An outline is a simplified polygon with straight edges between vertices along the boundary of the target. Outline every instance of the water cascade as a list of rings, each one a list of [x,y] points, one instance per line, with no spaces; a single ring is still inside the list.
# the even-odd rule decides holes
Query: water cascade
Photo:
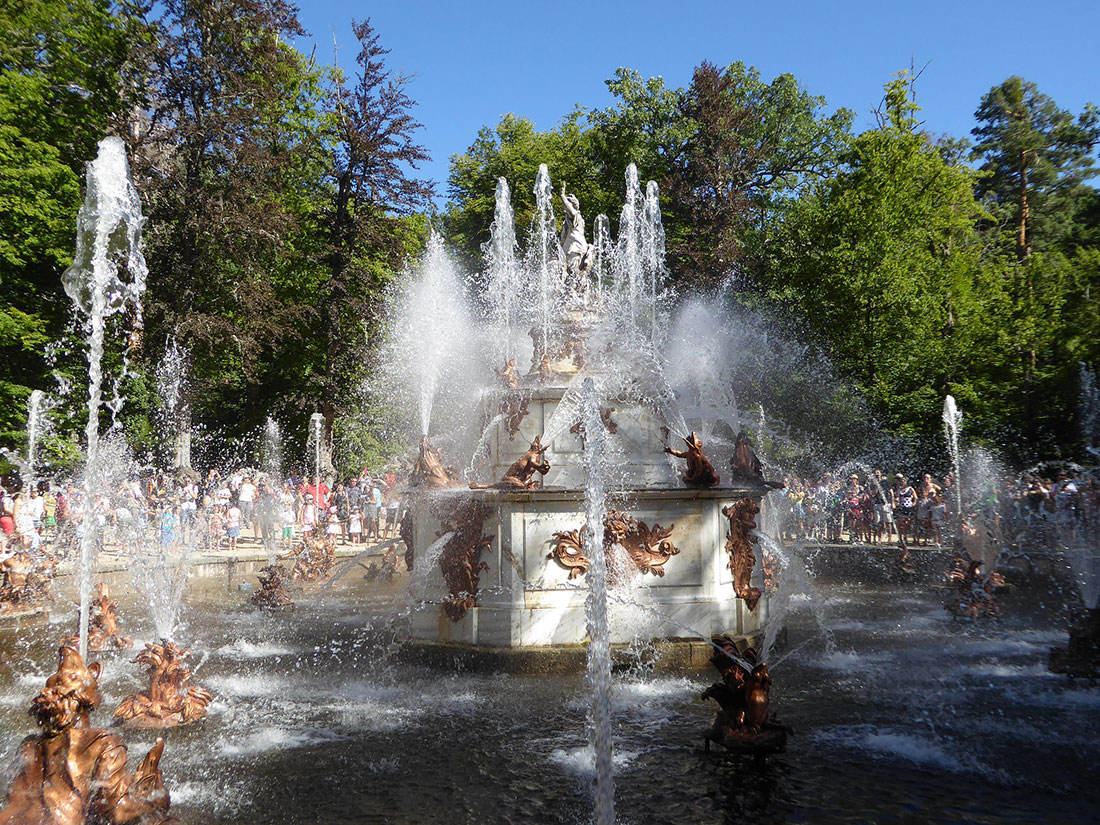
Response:
[[[584,551],[591,564],[588,572],[589,590],[585,602],[588,637],[586,676],[592,692],[592,700],[589,712],[589,735],[595,753],[596,771],[595,809],[597,825],[614,825],[614,795],[611,717],[611,664],[607,601],[607,587],[608,573],[604,542],[605,501],[606,493],[600,464],[605,453],[606,431],[601,419],[599,401],[592,378],[588,377],[583,382],[581,423],[584,445],[585,505]]]
[[[102,400],[102,360],[107,321],[110,316],[132,307],[136,317],[135,330],[140,328],[141,297],[145,289],[147,269],[140,247],[140,234],[144,219],[138,194],[131,181],[124,142],[114,136],[100,141],[98,158],[88,165],[86,195],[77,217],[76,245],[73,263],[63,274],[63,286],[78,310],[86,316],[89,372],[86,436],[87,445],[84,484],[85,502],[94,502],[99,440],[99,417]],[[95,540],[94,529],[85,529],[81,541],[80,591],[80,654],[86,655],[89,609],[91,594],[91,567]]]

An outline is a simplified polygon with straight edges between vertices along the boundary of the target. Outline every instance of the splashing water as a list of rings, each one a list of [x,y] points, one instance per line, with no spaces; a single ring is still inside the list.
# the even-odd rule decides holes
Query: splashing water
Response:
[[[141,297],[145,289],[147,268],[140,246],[143,221],[139,196],[130,177],[124,142],[116,136],[100,141],[98,158],[88,165],[86,196],[77,216],[76,246],[73,263],[62,275],[64,289],[79,311],[86,316],[89,372],[88,415],[86,430],[87,447],[84,492],[87,511],[90,517],[95,488],[103,375],[102,362],[107,317],[133,307],[136,320],[135,329],[140,329]],[[87,649],[88,615],[91,593],[91,564],[96,535],[88,517],[81,543],[80,605],[80,653],[85,656]],[[131,280],[122,277],[127,271]]]
[[[521,332],[522,323],[520,298],[524,287],[522,271],[517,262],[518,245],[515,234],[513,209],[510,200],[510,190],[507,182],[502,176],[498,181],[495,196],[494,218],[490,230],[490,239],[482,248],[486,263],[486,289],[491,319],[498,332],[494,337],[493,346],[496,360],[506,361],[516,356],[517,337]]]
[[[396,352],[392,361],[401,365],[401,373],[393,378],[412,384],[407,388],[417,400],[422,435],[428,435],[435,402],[447,370],[455,368],[467,352],[473,352],[471,326],[466,309],[465,291],[454,263],[446,252],[441,237],[433,229],[423,258],[414,270],[405,274],[401,308],[394,328]]]
[[[272,480],[278,480],[282,478],[282,468],[283,464],[282,451],[282,437],[280,425],[274,418],[268,416],[265,422],[261,452],[261,461],[264,470]]]
[[[962,481],[960,471],[960,434],[962,426],[962,413],[957,409],[954,397],[948,394],[945,399],[943,410],[943,417],[945,437],[955,479],[956,512],[962,517]]]
[[[584,432],[585,503],[586,521],[583,535],[585,552],[591,563],[588,575],[589,591],[585,603],[589,640],[587,655],[587,680],[593,693],[589,719],[589,734],[596,756],[596,779],[595,802],[597,825],[613,825],[615,817],[611,720],[611,667],[607,599],[607,561],[603,544],[606,494],[600,468],[606,434],[601,418],[599,401],[592,378],[585,378],[582,392],[582,417]]]

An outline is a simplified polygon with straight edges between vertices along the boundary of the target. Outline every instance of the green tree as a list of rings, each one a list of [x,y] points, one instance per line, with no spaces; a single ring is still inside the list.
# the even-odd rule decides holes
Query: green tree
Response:
[[[695,70],[691,85],[681,97],[681,117],[691,125],[691,134],[675,154],[664,188],[670,213],[687,230],[669,247],[670,268],[685,281],[708,285],[717,284],[734,271],[759,272],[770,238],[771,227],[796,196],[808,185],[824,176],[834,165],[847,141],[852,114],[844,108],[830,115],[824,115],[825,99],[803,91],[793,76],[785,73],[765,84],[757,70],[736,61],[722,70],[706,61]]]
[[[985,174],[979,183],[979,193],[986,199],[999,222],[1014,235],[1016,258],[1023,262],[1035,247],[1044,248],[1059,241],[1069,230],[1076,204],[1083,193],[1082,184],[1097,173],[1092,155],[1100,138],[1100,115],[1095,105],[1089,103],[1078,117],[1059,108],[1051,98],[1039,92],[1035,84],[1014,76],[987,92],[975,114],[978,124],[972,131],[976,139],[972,158],[982,161],[980,168]]]
[[[324,141],[326,160],[316,218],[324,239],[321,258],[324,276],[319,286],[315,309],[319,322],[312,342],[321,349],[317,370],[307,388],[325,418],[327,444],[331,445],[336,418],[353,404],[369,348],[366,343],[375,340],[382,321],[379,313],[383,288],[423,240],[423,226],[410,218],[428,206],[432,189],[429,182],[414,176],[418,165],[429,158],[424,148],[415,141],[421,126],[411,114],[414,103],[407,93],[408,78],[391,76],[383,64],[386,53],[369,21],[352,24],[359,45],[357,73],[350,83],[338,74],[327,96]]]
[[[935,145],[916,131],[915,104],[908,98],[905,73],[887,84],[882,126],[859,135],[843,158],[844,167],[835,177],[819,181],[791,210],[778,245],[782,251],[770,291],[800,315],[891,426],[914,433],[934,428],[944,395],[965,381],[968,326],[980,312],[973,295],[982,251],[974,226],[984,213],[972,195],[973,173],[965,167],[947,163]]]
[[[0,6],[0,355],[6,366],[0,381],[0,444],[19,448],[24,438],[26,399],[32,388],[52,389],[51,368],[74,373],[80,367],[77,357],[56,365],[46,362],[46,343],[63,339],[71,305],[61,289],[60,274],[73,255],[74,216],[81,200],[80,181],[85,163],[93,158],[97,141],[127,117],[135,84],[129,59],[131,42],[143,35],[133,4],[93,0],[13,0]]]
[[[150,223],[146,241],[150,267],[146,358],[151,363],[162,354],[164,337],[172,333],[191,352],[191,397],[199,404],[195,412],[212,425],[239,432],[259,423],[279,390],[266,384],[273,362],[299,346],[312,319],[309,270],[294,253],[298,192],[317,171],[309,165],[319,121],[320,71],[284,41],[302,33],[294,8],[281,0],[168,0],[159,6],[155,39],[143,57],[149,69],[148,120],[140,124],[135,167]],[[191,407],[185,398],[181,444],[186,445]],[[176,459],[187,464],[186,448]]]

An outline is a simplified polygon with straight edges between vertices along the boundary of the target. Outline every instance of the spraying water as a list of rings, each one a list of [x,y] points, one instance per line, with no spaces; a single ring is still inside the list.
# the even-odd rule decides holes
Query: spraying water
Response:
[[[955,479],[954,487],[956,500],[956,511],[962,519],[962,486],[960,468],[960,454],[959,441],[962,424],[962,414],[957,409],[955,400],[952,395],[947,395],[944,402],[943,413],[944,430],[949,454]]]
[[[498,180],[495,196],[494,218],[490,230],[490,240],[482,247],[486,262],[487,293],[491,319],[501,334],[493,339],[496,359],[505,361],[515,356],[516,337],[522,325],[520,298],[523,287],[523,274],[517,262],[517,243],[514,226],[514,216],[510,198],[510,190],[506,179],[502,177]]]
[[[614,825],[614,792],[611,725],[611,666],[607,598],[607,563],[603,541],[606,510],[604,485],[600,466],[606,434],[601,418],[599,401],[592,378],[585,378],[582,392],[582,419],[584,431],[584,464],[586,481],[584,542],[585,554],[591,561],[588,577],[589,591],[585,603],[589,641],[587,656],[587,679],[592,690],[589,731],[596,758],[596,785],[595,804],[597,825]]]
[[[313,413],[310,419],[310,431],[309,440],[313,447],[313,455],[314,477],[320,480],[322,461],[322,449],[324,425],[325,421],[323,414],[319,413]]]
[[[433,406],[447,370],[455,367],[472,348],[469,342],[471,326],[466,313],[465,293],[460,276],[439,235],[433,229],[424,256],[415,270],[406,274],[402,308],[399,314],[400,320],[395,329],[397,351],[394,362],[402,365],[400,380],[410,382],[409,388],[417,401],[422,435],[428,435],[433,413]],[[508,302],[507,296],[501,296],[502,302]]]
[[[556,222],[552,202],[553,194],[547,164],[540,164],[534,189],[536,208],[528,243],[528,271],[534,275],[539,289],[536,306],[537,327],[540,332],[542,353],[549,351],[551,329],[556,319],[556,306],[561,283],[560,264],[562,257],[559,249]]]
[[[84,481],[86,519],[81,544],[80,591],[80,654],[86,655],[91,582],[92,555],[95,543],[94,528],[90,517],[95,487],[103,374],[102,361],[107,318],[132,306],[139,320],[147,273],[146,264],[140,248],[140,233],[144,221],[139,197],[130,177],[124,142],[116,136],[100,141],[97,159],[88,165],[86,196],[77,216],[76,246],[73,263],[62,275],[63,286],[79,312],[86,316],[85,327],[87,333],[89,373],[86,467]],[[129,272],[129,282],[123,277]]]
[[[45,393],[40,390],[33,390],[29,397],[28,402],[27,431],[28,435],[27,460],[25,488],[29,489],[33,488],[36,478],[37,456],[37,450],[45,422],[44,415],[45,411],[44,406]]]
[[[269,415],[265,422],[261,454],[263,468],[272,480],[282,479],[282,437],[280,425]]]

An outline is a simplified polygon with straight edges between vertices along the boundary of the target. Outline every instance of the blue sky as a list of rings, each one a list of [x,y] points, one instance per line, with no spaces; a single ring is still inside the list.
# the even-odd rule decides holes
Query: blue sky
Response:
[[[576,104],[598,109],[613,102],[603,83],[620,65],[636,69],[646,76],[660,75],[672,87],[688,84],[693,67],[705,59],[723,66],[737,59],[757,67],[765,80],[790,71],[808,92],[825,96],[830,109],[843,106],[855,111],[857,131],[873,126],[872,108],[880,101],[883,84],[899,69],[928,64],[916,86],[926,130],[968,137],[981,95],[1013,73],[1032,81],[1062,107],[1078,113],[1088,101],[1100,102],[1100,1],[1020,2],[975,0],[900,2],[650,2],[464,2],[429,0],[375,3],[316,0],[304,3],[299,16],[311,36],[297,45],[307,53],[316,42],[319,60],[332,63],[335,36],[338,62],[346,71],[354,68],[355,49],[349,21],[370,17],[383,46],[391,50],[387,63],[392,72],[414,76],[409,89],[432,162],[421,171],[439,182],[438,193],[445,196],[448,157],[467,148],[482,125],[493,125],[507,112],[531,118],[539,129],[549,129]]]

